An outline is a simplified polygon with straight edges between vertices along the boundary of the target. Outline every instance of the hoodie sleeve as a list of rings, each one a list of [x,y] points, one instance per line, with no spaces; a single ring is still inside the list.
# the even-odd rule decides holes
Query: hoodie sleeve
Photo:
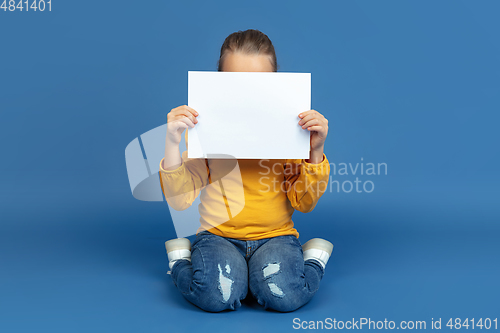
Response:
[[[307,213],[313,210],[319,199],[326,190],[329,182],[330,166],[325,154],[323,154],[323,161],[317,164],[312,164],[307,162],[303,159],[287,159],[285,162],[285,175],[287,195],[290,202],[293,208],[302,212]]]
[[[163,167],[163,158],[160,162],[159,172],[161,187],[169,206],[179,211],[184,210],[190,207],[199,194],[202,189],[210,183],[210,170],[208,166],[207,159],[195,158],[197,159],[191,159],[187,157],[187,150],[183,152],[181,157],[182,163],[179,167],[173,170],[165,170]],[[186,134],[186,147],[187,145],[187,132]]]

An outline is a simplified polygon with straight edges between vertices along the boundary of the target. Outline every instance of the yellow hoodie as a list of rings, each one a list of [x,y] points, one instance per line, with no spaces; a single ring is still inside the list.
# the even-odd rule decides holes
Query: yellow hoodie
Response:
[[[174,170],[164,170],[162,158],[160,165],[160,177],[162,190],[170,207],[176,210],[183,210],[189,207],[200,193],[200,226],[197,231],[207,230],[216,235],[243,240],[254,240],[285,235],[299,235],[291,218],[295,209],[305,213],[312,211],[328,185],[330,166],[325,154],[322,162],[315,164],[308,163],[303,159],[237,159],[189,159],[186,150],[182,154],[182,164]]]

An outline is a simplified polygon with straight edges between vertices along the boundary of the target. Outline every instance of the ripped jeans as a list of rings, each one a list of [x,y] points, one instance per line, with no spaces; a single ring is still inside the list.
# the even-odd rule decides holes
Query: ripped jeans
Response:
[[[241,306],[241,301],[247,296],[248,290],[260,305],[281,312],[293,311],[310,301],[318,289],[324,273],[322,266],[314,260],[304,261],[300,241],[293,235],[280,236],[253,241],[246,241],[218,236],[206,231],[201,231],[191,245],[191,262],[187,260],[178,260],[172,268],[171,275],[175,285],[186,299],[205,311],[218,312],[229,309],[234,310]]]

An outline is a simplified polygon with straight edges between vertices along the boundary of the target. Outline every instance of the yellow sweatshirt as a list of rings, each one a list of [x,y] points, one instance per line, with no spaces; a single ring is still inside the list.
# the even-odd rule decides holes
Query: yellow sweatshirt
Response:
[[[285,235],[299,235],[291,218],[295,209],[305,213],[312,211],[327,188],[330,168],[326,155],[323,155],[323,161],[318,164],[307,163],[304,159],[272,159],[268,160],[248,159],[229,160],[225,159],[189,159],[185,150],[182,154],[182,164],[176,170],[164,170],[162,158],[160,165],[160,177],[162,190],[170,207],[176,210],[188,209],[201,192],[199,208],[200,226],[197,231],[207,230],[216,235],[244,240],[254,240]]]

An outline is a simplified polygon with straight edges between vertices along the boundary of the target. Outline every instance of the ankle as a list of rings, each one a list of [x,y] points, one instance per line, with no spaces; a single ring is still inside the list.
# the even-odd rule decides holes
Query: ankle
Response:
[[[327,252],[317,249],[310,249],[303,252],[304,261],[310,260],[314,260],[316,261],[325,269],[327,263],[329,259],[329,255]]]
[[[170,270],[171,270],[175,263],[179,260],[185,259],[186,260],[191,261],[191,244],[189,240],[185,238],[179,238],[171,240],[165,242],[165,246],[169,262],[169,266]]]

